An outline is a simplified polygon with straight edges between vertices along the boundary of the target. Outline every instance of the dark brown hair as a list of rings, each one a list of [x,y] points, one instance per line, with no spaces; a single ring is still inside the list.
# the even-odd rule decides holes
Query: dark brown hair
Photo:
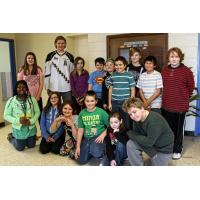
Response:
[[[83,62],[83,68],[85,64],[85,60],[81,57],[76,57],[74,61],[74,69],[72,73],[75,75],[76,73],[78,76],[77,69],[77,65],[80,60]],[[84,71],[84,68],[81,72],[81,75]]]
[[[94,100],[98,100],[97,95],[93,90],[88,90],[90,91],[87,91],[84,97],[84,101],[85,100],[87,96],[92,96],[96,99]]]
[[[50,107],[52,106],[50,100],[53,94],[54,95],[55,94],[58,98],[58,103],[57,107],[59,111],[59,114],[61,114],[61,97],[59,93],[57,92],[51,92],[49,95],[46,106],[45,106],[43,110],[45,114],[46,115]]]
[[[37,71],[38,67],[41,71],[41,68],[37,65],[37,61],[36,56],[33,52],[27,52],[25,56],[24,63],[24,64],[19,70],[19,72],[23,70],[24,70],[24,74],[27,75],[29,74],[29,66],[27,61],[27,57],[30,55],[33,56],[34,59],[33,68],[30,74],[32,75],[36,75],[37,73]]]
[[[109,122],[111,118],[116,118],[120,121],[122,121],[122,124],[121,122],[119,129],[120,127],[120,129],[125,127],[123,119],[120,113],[118,112],[115,112],[111,113],[109,117]]]
[[[74,103],[71,101],[68,100],[66,101],[62,104],[61,111],[62,113],[62,111],[64,107],[64,106],[69,105],[72,109],[72,114],[76,114],[74,113],[76,112]]]
[[[64,44],[67,44],[66,39],[62,36],[57,36],[55,39],[54,44],[56,48],[56,42],[57,44],[58,40],[62,40],[66,43]]]
[[[118,56],[115,60],[115,62],[120,61],[126,66],[127,65],[127,61],[126,61],[125,57],[121,56]]]

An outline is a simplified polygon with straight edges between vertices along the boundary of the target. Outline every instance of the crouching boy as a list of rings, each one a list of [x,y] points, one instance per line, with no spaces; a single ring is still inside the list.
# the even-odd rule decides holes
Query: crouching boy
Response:
[[[127,153],[129,161],[131,165],[140,166],[144,165],[144,161],[142,157],[142,152],[144,152],[151,157],[151,165],[158,166],[163,166],[168,165],[168,163],[171,158],[173,150],[174,135],[167,122],[160,114],[153,111],[148,111],[144,109],[144,106],[140,99],[136,98],[130,98],[124,102],[123,107],[124,111],[129,114],[133,124],[132,129],[127,132],[130,140],[127,143]]]

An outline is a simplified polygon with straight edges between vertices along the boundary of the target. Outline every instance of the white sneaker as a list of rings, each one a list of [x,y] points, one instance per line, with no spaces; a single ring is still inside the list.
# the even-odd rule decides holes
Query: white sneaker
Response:
[[[172,159],[177,160],[181,158],[181,153],[173,153],[172,158]]]

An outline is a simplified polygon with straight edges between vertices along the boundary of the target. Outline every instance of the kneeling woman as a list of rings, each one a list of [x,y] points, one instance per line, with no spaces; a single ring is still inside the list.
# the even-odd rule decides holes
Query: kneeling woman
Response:
[[[58,92],[52,92],[49,96],[47,103],[47,104],[44,109],[41,116],[40,126],[42,134],[42,138],[39,149],[42,154],[45,154],[51,152],[57,154],[59,154],[60,148],[63,144],[65,140],[65,130],[64,132],[63,128],[59,128],[54,132],[52,134],[51,127],[51,126],[54,121],[61,113],[61,98]]]
[[[62,115],[61,115],[55,119],[51,127],[51,132],[54,132],[60,129],[64,130],[66,134],[65,140],[66,140],[65,144],[61,147],[60,152],[60,154],[64,156],[69,154],[71,149],[73,149],[75,146],[76,139],[77,135],[78,119],[78,115],[75,115],[74,113],[75,109],[74,108],[74,104],[70,101],[65,101],[62,106]]]
[[[4,117],[8,122],[12,123],[12,134],[9,134],[8,139],[14,146],[16,150],[20,151],[24,150],[27,145],[28,148],[32,148],[35,146],[36,142],[36,134],[37,130],[35,124],[40,114],[38,104],[35,98],[30,96],[27,84],[24,80],[19,80],[16,84],[14,91],[14,96],[10,98],[6,104],[4,113]]]

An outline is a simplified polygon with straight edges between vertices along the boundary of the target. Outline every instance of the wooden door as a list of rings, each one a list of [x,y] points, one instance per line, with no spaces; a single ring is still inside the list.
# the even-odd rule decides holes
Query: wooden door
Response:
[[[129,34],[111,35],[107,36],[107,57],[115,59],[116,57],[120,55],[124,56],[127,60],[129,63],[130,61],[130,49],[134,47],[137,47],[141,49],[142,55],[142,61],[143,61],[145,57],[151,55],[155,56],[158,62],[158,66],[161,68],[165,65],[167,64],[166,55],[168,48],[168,34],[164,33],[131,33],[133,34]]]

